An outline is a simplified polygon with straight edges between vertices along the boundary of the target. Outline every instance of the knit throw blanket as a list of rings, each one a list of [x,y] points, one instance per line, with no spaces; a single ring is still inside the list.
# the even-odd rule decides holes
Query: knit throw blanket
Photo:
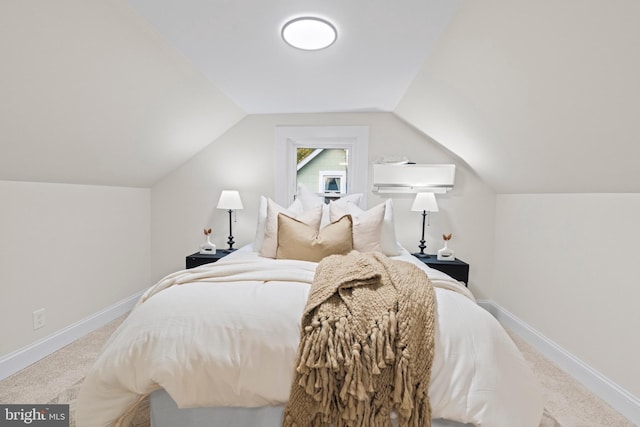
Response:
[[[391,415],[394,410],[397,415],[400,427],[423,427],[431,425],[431,411],[428,395],[435,331],[435,298],[433,288],[425,273],[413,264],[389,259],[381,253],[361,253],[354,251],[346,255],[334,255],[324,258],[318,265],[302,317],[302,329],[294,377],[283,423],[283,427],[356,427],[391,426]]]

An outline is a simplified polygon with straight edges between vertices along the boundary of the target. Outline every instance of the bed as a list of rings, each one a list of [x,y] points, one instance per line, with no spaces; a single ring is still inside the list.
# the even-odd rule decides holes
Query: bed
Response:
[[[189,426],[273,427],[282,425],[283,412],[289,398],[300,336],[301,318],[319,261],[342,246],[344,232],[351,235],[351,251],[373,250],[392,260],[404,261],[423,271],[433,285],[436,305],[434,353],[428,390],[433,426],[447,426],[538,427],[543,413],[542,395],[532,371],[508,335],[491,315],[476,304],[473,295],[463,284],[417,260],[395,241],[392,206],[390,200],[369,210],[360,210],[356,200],[345,198],[329,206],[298,202],[286,209],[263,197],[261,205],[255,241],[215,263],[171,274],[147,290],[131,313],[109,340],[83,383],[77,405],[76,418],[78,427],[105,426],[127,426],[138,404],[150,395],[152,427]],[[306,242],[310,237],[304,224],[316,230],[332,229],[334,234],[325,234],[330,247],[310,255],[300,248],[300,240],[289,248],[285,231]],[[298,230],[292,234],[289,225]]]

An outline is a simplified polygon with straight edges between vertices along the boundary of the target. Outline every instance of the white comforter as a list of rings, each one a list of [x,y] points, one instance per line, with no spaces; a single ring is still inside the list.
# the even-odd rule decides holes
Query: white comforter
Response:
[[[213,264],[175,273],[149,289],[129,316],[109,340],[83,384],[77,404],[76,417],[78,427],[126,425],[126,416],[138,402],[155,389],[164,388],[180,407],[230,406],[249,407],[283,404],[287,401],[300,332],[299,324],[316,264],[310,262],[266,259],[249,250],[240,250]],[[433,417],[490,427],[538,427],[543,410],[542,395],[531,370],[507,334],[490,314],[476,305],[469,291],[446,275],[426,266],[407,253],[398,258],[414,263],[425,270],[436,287],[437,307],[437,328],[434,359],[429,392]]]

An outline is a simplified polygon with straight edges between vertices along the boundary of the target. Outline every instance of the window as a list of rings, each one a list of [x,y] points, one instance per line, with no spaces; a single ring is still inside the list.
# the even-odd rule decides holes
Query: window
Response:
[[[275,201],[285,207],[295,199],[298,183],[302,183],[311,191],[316,191],[327,203],[348,193],[363,193],[362,205],[366,207],[366,198],[368,178],[368,127],[361,126],[312,127],[276,127],[275,168]]]
[[[319,189],[319,193],[324,193],[324,196],[328,197],[337,196],[342,196],[347,194],[346,187],[346,173],[341,171],[320,171],[318,179]]]
[[[302,184],[311,191],[316,192],[319,196],[323,197],[326,203],[347,194],[348,186],[347,176],[348,164],[348,149],[344,148],[299,148],[297,150],[296,181],[296,189],[298,184]]]

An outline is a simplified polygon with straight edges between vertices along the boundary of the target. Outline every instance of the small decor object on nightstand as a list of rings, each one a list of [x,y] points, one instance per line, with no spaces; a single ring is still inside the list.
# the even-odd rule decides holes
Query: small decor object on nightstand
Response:
[[[443,234],[442,236],[444,241],[444,247],[438,250],[437,255],[437,259],[441,261],[455,261],[455,254],[454,250],[450,249],[448,245],[449,240],[453,237],[451,233],[447,235]]]
[[[206,242],[201,245],[200,248],[200,254],[216,254],[216,246],[211,242],[210,237],[212,231],[210,227],[209,229],[204,229],[204,234],[206,237]]]

